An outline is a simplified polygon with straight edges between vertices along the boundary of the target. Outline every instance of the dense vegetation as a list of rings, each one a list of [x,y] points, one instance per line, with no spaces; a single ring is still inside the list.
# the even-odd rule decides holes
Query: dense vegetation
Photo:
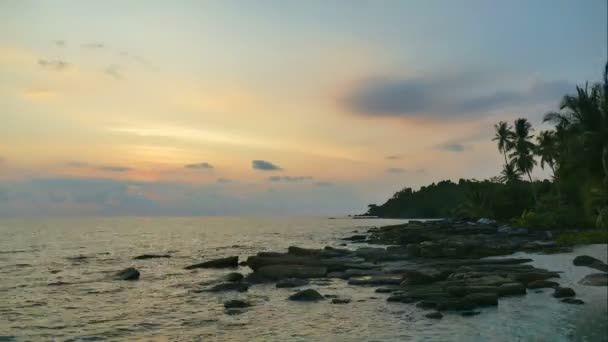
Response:
[[[600,228],[599,234],[605,238],[608,227],[608,63],[603,76],[603,82],[576,88],[576,93],[564,96],[560,104],[560,111],[546,114],[543,120],[554,127],[549,130],[541,131],[536,134],[530,122],[524,118],[517,119],[512,125],[506,122],[500,122],[495,125],[495,140],[499,152],[504,156],[504,164],[499,175],[488,180],[461,180],[457,183],[444,181],[424,187],[417,191],[407,188],[398,192],[383,205],[369,205],[368,215],[384,217],[422,217],[431,218],[453,216],[461,216],[473,218],[487,217],[523,226],[545,228]],[[535,167],[548,168],[552,174],[552,180],[533,181],[531,175]]]

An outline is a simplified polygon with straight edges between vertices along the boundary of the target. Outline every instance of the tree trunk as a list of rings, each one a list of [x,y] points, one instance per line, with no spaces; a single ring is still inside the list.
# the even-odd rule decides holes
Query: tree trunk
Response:
[[[527,174],[529,178],[532,190],[532,192],[534,200],[535,208],[537,204],[537,197],[534,184],[532,180],[530,172],[527,172]]]
[[[503,151],[504,158],[505,162],[505,166],[508,165],[506,151]]]
[[[608,186],[608,145],[605,144],[603,148],[602,158],[602,162],[604,174],[604,181]],[[607,66],[608,68],[608,63]]]

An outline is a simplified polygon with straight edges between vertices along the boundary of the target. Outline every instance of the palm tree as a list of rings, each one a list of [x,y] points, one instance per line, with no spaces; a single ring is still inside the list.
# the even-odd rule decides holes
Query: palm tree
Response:
[[[513,147],[513,140],[514,134],[511,129],[507,122],[501,121],[499,123],[494,125],[495,131],[495,136],[492,140],[497,142],[499,152],[503,153],[505,161],[505,166],[509,164],[507,160],[507,154]]]
[[[543,170],[546,163],[552,170],[555,177],[555,166],[558,155],[558,149],[556,137],[556,133],[553,131],[541,131],[539,135],[536,137],[537,143],[537,147],[535,152],[540,158],[540,165]]]
[[[518,169],[517,169],[513,163],[509,163],[504,165],[503,169],[500,174],[498,178],[499,181],[503,183],[509,184],[520,181],[521,179],[521,174]]]
[[[529,121],[524,118],[520,118],[514,121],[514,132],[513,151],[510,155],[518,171],[523,174],[527,174],[531,184],[533,196],[536,204],[536,194],[533,182],[531,176],[531,172],[536,164],[533,154],[536,147],[530,140],[534,137],[531,133],[533,130]]]

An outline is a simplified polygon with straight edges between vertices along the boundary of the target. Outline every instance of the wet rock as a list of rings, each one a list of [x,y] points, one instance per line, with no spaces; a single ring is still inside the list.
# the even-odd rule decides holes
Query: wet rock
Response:
[[[219,292],[232,291],[245,292],[249,289],[249,284],[244,282],[225,282],[227,283],[222,283],[215,285],[207,290],[207,291],[212,292]]]
[[[345,249],[334,248],[329,246],[326,246],[321,252],[321,257],[326,258],[331,258],[345,256],[352,254],[352,251]]]
[[[557,282],[545,280],[536,280],[529,283],[528,282],[527,288],[530,289],[550,288],[554,288],[560,285]]]
[[[442,312],[435,311],[434,312],[428,313],[424,316],[427,318],[434,319],[439,319],[443,318],[443,314],[440,313]]]
[[[294,265],[287,264],[285,265],[278,264],[274,265],[270,265],[259,268],[254,272],[265,278],[273,280],[278,280],[288,278],[317,278],[324,277],[327,273],[327,268],[320,266]]]
[[[526,289],[524,285],[520,283],[505,283],[507,284],[503,284],[498,287],[497,292],[498,296],[524,295],[526,294]]]
[[[579,305],[585,304],[586,303],[582,300],[573,298],[565,298],[560,301],[563,303]]]
[[[381,271],[374,269],[348,269],[346,270],[345,270],[340,278],[347,280],[348,279],[352,277],[370,276],[381,275],[385,273]]]
[[[420,300],[403,294],[396,294],[388,297],[387,300],[389,302],[398,302],[408,304],[416,302]]]
[[[244,313],[244,310],[236,308],[231,308],[233,309],[226,309],[225,312],[228,315],[236,315]]]
[[[356,242],[362,242],[366,240],[367,240],[367,235],[353,235],[349,237],[342,238],[342,240]]]
[[[208,261],[196,264],[190,265],[185,267],[187,270],[199,268],[219,268],[238,267],[238,256],[230,256],[232,257],[221,258]]]
[[[224,279],[229,282],[236,282],[241,281],[245,278],[244,277],[241,273],[235,272],[231,272],[224,276]]]
[[[461,316],[466,317],[475,316],[480,314],[482,312],[476,311],[465,311],[461,313]]]
[[[452,286],[446,288],[446,291],[449,295],[457,297],[463,297],[470,294],[477,293],[483,293],[498,294],[498,286]]]
[[[324,297],[317,291],[313,289],[307,289],[298,292],[288,297],[290,298],[287,299],[294,301],[315,301],[324,300]]]
[[[351,299],[349,298],[333,298],[331,302],[331,304],[347,304],[351,302]]]
[[[248,302],[243,300],[234,299],[236,300],[232,300],[226,301],[224,302],[224,306],[226,309],[243,308],[249,307],[252,305]]]
[[[348,282],[349,285],[399,285],[402,281],[402,277],[398,275],[371,275],[373,276],[354,277],[349,279]]]
[[[594,274],[589,274],[579,281],[579,284],[590,286],[608,286],[608,274],[606,273],[592,273]]]
[[[600,260],[590,256],[584,255],[580,256],[578,256],[574,258],[573,263],[575,266],[585,266],[599,270],[603,272],[608,272],[608,265]]]
[[[303,248],[295,246],[292,246],[288,247],[288,253],[291,254],[298,256],[321,256],[321,249],[313,249]]]
[[[381,288],[378,288],[374,291],[377,293],[390,293],[401,290],[400,289],[400,287],[385,287]]]
[[[141,255],[134,257],[134,260],[142,260],[160,258],[170,258],[171,256],[167,254],[144,254],[142,255]]]
[[[276,287],[279,288],[292,288],[296,287],[305,286],[309,284],[308,280],[296,278],[288,278],[279,281],[276,283]]]
[[[438,302],[437,309],[440,310],[470,310],[474,309],[476,305],[473,303],[467,300],[463,299],[449,299],[443,302],[439,303]]]
[[[420,243],[418,247],[420,257],[431,258],[436,258],[441,257],[443,256],[441,244],[430,241],[426,241],[421,243]]]
[[[498,305],[498,298],[496,294],[494,293],[472,293],[465,296],[464,300],[468,301],[476,305],[477,306],[491,306]]]
[[[547,272],[525,272],[527,273],[522,273],[512,274],[511,277],[517,281],[526,284],[539,280],[544,280],[552,278],[559,277],[559,274],[555,273]]]
[[[68,285],[69,283],[61,281],[56,281],[58,282],[52,282],[47,284],[47,286],[59,286]]]
[[[576,295],[575,291],[571,288],[565,287],[557,287],[554,292],[553,295],[553,297],[558,298],[570,297],[574,297]]]
[[[439,303],[435,300],[420,300],[416,305],[417,308],[428,309],[433,309],[437,308]]]
[[[134,280],[138,280],[140,277],[140,272],[136,269],[132,267],[130,267],[115,273],[115,277],[120,280],[130,280],[128,281]]]
[[[434,269],[427,269],[423,270],[413,271],[408,271],[404,273],[402,285],[417,285],[430,284],[440,280],[445,279],[445,273]]]

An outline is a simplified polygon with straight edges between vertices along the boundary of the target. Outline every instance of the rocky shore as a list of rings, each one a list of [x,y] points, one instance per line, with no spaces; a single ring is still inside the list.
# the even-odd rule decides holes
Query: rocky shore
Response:
[[[559,286],[560,274],[551,270],[537,268],[527,264],[532,259],[516,258],[486,258],[509,255],[517,251],[556,253],[566,251],[554,242],[550,233],[498,225],[491,221],[470,222],[458,220],[441,220],[428,222],[414,221],[404,224],[370,229],[364,233],[358,232],[343,239],[350,242],[350,248],[325,247],[321,250],[292,246],[285,252],[260,252],[239,263],[237,256],[207,261],[184,267],[195,272],[197,268],[233,268],[239,265],[249,267],[253,272],[244,275],[233,271],[214,283],[203,284],[194,292],[246,292],[252,285],[274,283],[277,288],[294,288],[294,293],[285,299],[295,301],[328,302],[332,304],[348,304],[350,299],[337,296],[326,296],[311,288],[306,288],[312,279],[317,284],[324,280],[340,279],[353,286],[376,287],[377,298],[404,305],[414,305],[421,310],[431,310],[424,315],[430,319],[441,319],[445,313],[471,316],[479,314],[478,308],[498,305],[503,298],[511,296],[525,296],[528,292],[550,289],[553,299],[568,304],[583,304],[573,289]],[[580,256],[573,260],[574,265],[593,268],[600,271],[580,281],[582,285],[607,286],[606,264],[592,257]],[[236,314],[253,306],[251,302],[233,299],[225,303],[226,314]],[[128,269],[117,276],[125,280],[125,274],[132,275],[134,270]],[[352,248],[357,244],[363,244],[358,248]]]

